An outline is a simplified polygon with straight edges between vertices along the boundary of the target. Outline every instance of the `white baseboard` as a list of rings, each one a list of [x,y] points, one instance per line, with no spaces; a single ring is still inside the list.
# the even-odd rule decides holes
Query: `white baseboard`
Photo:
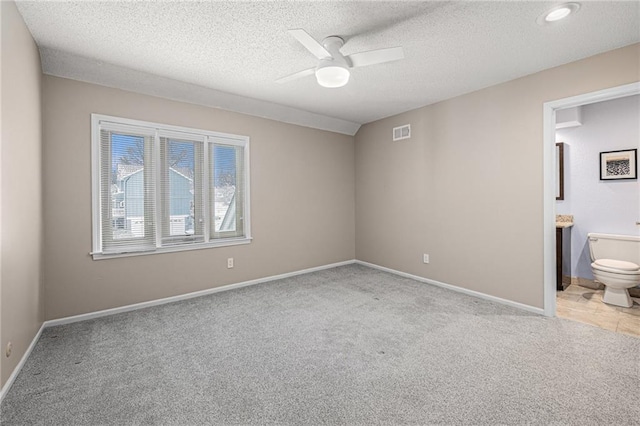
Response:
[[[29,346],[10,376],[0,391],[0,405],[8,392],[27,360],[40,337],[44,328],[45,328],[44,322],[40,327],[38,331],[32,340]]]
[[[286,278],[341,266],[352,264],[356,262],[355,260],[350,260],[306,269],[277,275],[237,283],[170,297],[148,301],[94,312],[45,321],[44,326],[49,327],[63,325],[87,320],[136,310],[145,308],[184,300],[253,285]]]
[[[482,293],[399,271],[359,260],[350,260],[282,274],[232,284],[180,295],[114,308],[52,320],[45,321],[33,339],[27,350],[5,384],[0,391],[0,404],[21,370],[45,328],[73,323],[116,314],[189,299],[248,286],[286,278],[355,263],[394,274],[476,297],[506,305],[534,313],[544,315],[543,309],[500,298]]]
[[[51,320],[45,321],[41,326],[25,353],[9,378],[0,391],[0,404],[8,392],[32,351],[40,337],[43,330],[50,327],[68,324],[121,313],[198,297],[220,292],[267,282],[318,271],[356,263],[355,259],[306,269],[238,283],[218,287],[200,291],[130,305],[83,314]]]
[[[392,269],[367,262],[356,260],[355,263],[401,276],[457,292],[509,306],[544,316],[544,310],[539,308],[513,301],[486,294],[445,283],[411,274]]]

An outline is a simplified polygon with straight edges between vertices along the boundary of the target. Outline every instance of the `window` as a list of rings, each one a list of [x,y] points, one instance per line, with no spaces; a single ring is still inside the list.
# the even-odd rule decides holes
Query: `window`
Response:
[[[93,114],[92,119],[93,237],[93,259],[127,255],[174,251],[247,243],[251,241],[249,221],[249,138],[245,137]]]

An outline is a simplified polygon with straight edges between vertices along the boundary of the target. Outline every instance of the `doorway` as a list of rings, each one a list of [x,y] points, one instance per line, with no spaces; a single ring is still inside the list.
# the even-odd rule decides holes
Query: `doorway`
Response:
[[[556,316],[556,237],[555,233],[556,195],[556,142],[555,138],[556,126],[556,111],[560,109],[576,107],[633,95],[640,94],[640,82],[630,84],[544,103],[543,108],[543,149],[544,169],[543,173],[544,181],[543,196],[544,194],[543,211],[544,289],[544,315],[551,317]]]

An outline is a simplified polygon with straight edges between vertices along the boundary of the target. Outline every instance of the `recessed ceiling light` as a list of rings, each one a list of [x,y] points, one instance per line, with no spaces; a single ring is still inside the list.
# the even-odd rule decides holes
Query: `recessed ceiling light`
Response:
[[[546,21],[551,22],[559,20],[564,18],[570,14],[572,10],[567,7],[562,7],[560,8],[555,10],[547,14],[545,18]]]
[[[568,16],[572,13],[576,12],[580,7],[579,3],[571,2],[573,3],[567,3],[555,6],[541,15],[537,19],[537,23],[540,25],[545,25],[553,23],[558,21]]]

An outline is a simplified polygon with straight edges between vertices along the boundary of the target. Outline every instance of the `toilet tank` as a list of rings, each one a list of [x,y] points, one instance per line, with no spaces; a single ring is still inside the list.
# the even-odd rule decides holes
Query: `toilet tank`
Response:
[[[589,233],[588,236],[589,247],[592,261],[599,259],[611,259],[631,262],[640,265],[640,236],[615,235],[609,234]]]

